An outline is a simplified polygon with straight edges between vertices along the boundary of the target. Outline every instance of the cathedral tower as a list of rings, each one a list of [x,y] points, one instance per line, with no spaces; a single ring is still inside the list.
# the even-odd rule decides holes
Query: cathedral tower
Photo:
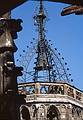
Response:
[[[82,120],[83,118],[83,92],[77,88],[71,85],[70,82],[71,81],[69,76],[72,75],[67,73],[67,72],[69,69],[68,67],[66,70],[65,66],[68,63],[63,63],[64,58],[62,56],[62,61],[60,57],[59,58],[60,53],[57,53],[57,49],[53,50],[49,44],[45,34],[45,24],[47,17],[44,10],[43,2],[44,1],[40,0],[39,5],[38,11],[36,12],[34,16],[35,26],[37,27],[38,35],[37,41],[36,44],[33,45],[33,47],[27,46],[27,49],[32,51],[27,52],[24,50],[23,49],[24,55],[22,56],[20,54],[20,59],[16,61],[23,65],[24,69],[23,76],[18,79],[20,80],[19,87],[19,93],[27,95],[26,96],[26,104],[23,104],[20,109],[21,115],[21,120]],[[34,66],[32,63],[33,62],[34,62]],[[30,63],[31,62],[31,65],[29,65]],[[31,60],[32,57],[32,61]]]

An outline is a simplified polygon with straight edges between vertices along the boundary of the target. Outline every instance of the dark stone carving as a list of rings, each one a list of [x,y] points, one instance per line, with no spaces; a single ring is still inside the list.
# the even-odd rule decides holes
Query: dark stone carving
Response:
[[[62,10],[61,15],[63,16],[67,15],[75,13],[73,14],[78,15],[83,15],[83,6],[72,5],[72,6],[67,7]]]
[[[8,12],[20,5],[27,1],[28,0],[0,0],[0,16],[3,15],[3,14]]]
[[[17,38],[13,36],[17,34],[17,32],[18,32],[22,30],[21,23],[22,21],[20,19],[16,20],[14,19],[10,19],[9,14],[5,14],[7,15],[2,16],[2,18],[0,18],[0,31],[3,31],[0,34],[0,120],[20,120],[20,111],[19,109],[21,104],[24,103],[25,103],[24,97],[23,95],[19,95],[18,91],[17,80],[17,76],[23,75],[22,74],[22,67],[17,67],[15,66],[14,57],[14,53],[17,49],[17,48],[14,43],[14,40],[12,39]]]

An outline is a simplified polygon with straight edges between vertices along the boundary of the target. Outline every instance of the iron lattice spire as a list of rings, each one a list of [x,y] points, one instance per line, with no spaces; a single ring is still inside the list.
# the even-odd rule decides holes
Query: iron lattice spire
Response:
[[[47,71],[48,71],[49,80],[50,82],[50,72],[52,68],[52,65],[49,60],[49,55],[50,55],[46,44],[45,33],[44,22],[45,24],[46,15],[44,13],[43,4],[42,0],[40,2],[40,4],[39,13],[35,16],[34,17],[35,21],[36,20],[38,28],[38,40],[37,53],[38,51],[37,60],[36,66],[35,69],[34,67],[35,71],[34,81],[38,81],[38,74],[40,71],[44,71],[42,72]]]
[[[67,74],[67,70],[69,70],[69,68],[66,69],[64,66],[68,64],[63,62],[64,59],[63,56],[61,61],[60,54],[59,52],[58,54],[56,47],[55,50],[52,49],[48,42],[46,38],[45,31],[45,24],[47,17],[44,10],[43,2],[44,1],[40,0],[39,4],[39,8],[37,12],[36,10],[36,13],[33,18],[34,18],[36,27],[37,27],[38,35],[37,42],[36,46],[33,42],[33,47],[31,46],[27,46],[28,51],[23,50],[24,54],[25,53],[24,55],[20,55],[20,60],[17,61],[20,61],[20,64],[23,64],[24,70],[23,77],[18,80],[20,80],[24,82],[32,82],[30,81],[39,82],[51,82],[62,81],[69,82],[69,76],[72,74]],[[35,56],[34,59],[36,60],[32,60],[32,61],[30,60],[34,58],[32,57]],[[32,62],[35,61],[33,66]],[[30,63],[31,62],[31,66],[30,64],[29,66]],[[32,67],[33,69],[30,68]],[[31,43],[32,45],[32,42]]]

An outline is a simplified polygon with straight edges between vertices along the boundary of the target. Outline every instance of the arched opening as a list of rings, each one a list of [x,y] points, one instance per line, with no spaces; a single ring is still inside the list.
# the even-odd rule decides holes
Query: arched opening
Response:
[[[21,109],[21,116],[23,120],[30,120],[30,114],[28,108],[26,106],[22,106]]]
[[[60,120],[60,114],[57,108],[53,105],[52,105],[48,108],[47,113],[47,120]]]

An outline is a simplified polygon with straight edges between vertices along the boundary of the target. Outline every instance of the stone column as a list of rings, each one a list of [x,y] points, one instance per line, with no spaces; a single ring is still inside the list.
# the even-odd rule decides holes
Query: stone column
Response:
[[[19,109],[20,104],[23,102],[24,102],[24,100],[23,96],[19,95],[18,93],[17,80],[17,76],[22,75],[21,71],[22,69],[21,67],[17,67],[15,66],[14,57],[14,52],[18,51],[16,46],[15,47],[14,40],[12,40],[17,38],[17,32],[18,32],[23,29],[22,28],[20,24],[21,24],[21,20],[20,19],[16,20],[15,19],[11,19],[10,14],[11,13],[6,13],[5,15],[1,16],[0,21],[0,120],[20,120]]]

